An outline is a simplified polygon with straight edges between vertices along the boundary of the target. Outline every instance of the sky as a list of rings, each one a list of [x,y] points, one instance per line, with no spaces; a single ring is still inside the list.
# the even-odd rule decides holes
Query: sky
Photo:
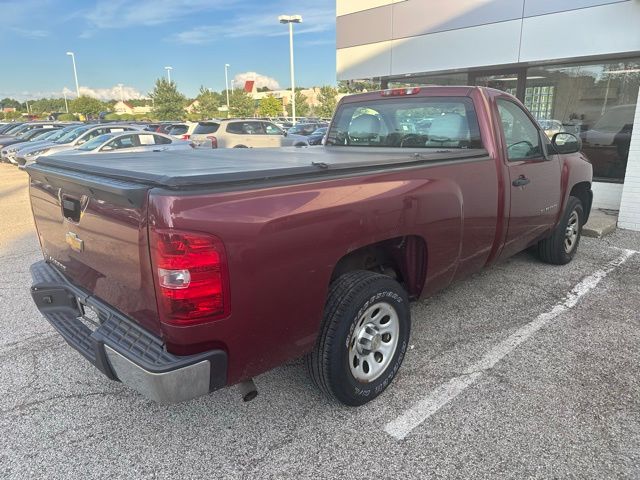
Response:
[[[14,1],[0,0],[0,47],[0,98],[9,97],[21,100],[62,95],[63,88],[75,97],[75,85],[71,58],[65,52],[74,51],[81,93],[103,99],[120,98],[120,83],[126,98],[141,98],[151,91],[156,79],[166,75],[165,66],[172,66],[171,76],[181,92],[190,97],[196,96],[201,85],[218,91],[225,88],[224,64],[229,63],[229,79],[256,79],[259,86],[290,88],[288,27],[278,23],[278,15],[302,15],[304,23],[294,26],[294,46],[296,86],[316,86],[336,83],[335,52],[335,0],[323,0],[30,0]]]

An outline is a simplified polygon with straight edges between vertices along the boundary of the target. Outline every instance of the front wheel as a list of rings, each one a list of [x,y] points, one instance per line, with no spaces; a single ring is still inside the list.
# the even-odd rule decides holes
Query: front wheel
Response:
[[[564,213],[560,221],[554,230],[551,236],[539,242],[538,247],[538,252],[540,257],[544,262],[552,264],[561,265],[567,264],[571,261],[577,250],[580,241],[584,217],[584,210],[581,202],[578,198],[571,196],[568,200]]]
[[[331,284],[320,332],[315,349],[305,359],[306,366],[313,381],[326,395],[346,405],[359,406],[371,401],[384,391],[394,378],[403,361],[410,335],[410,312],[407,294],[400,284],[389,277],[367,271],[354,271],[341,276]]]

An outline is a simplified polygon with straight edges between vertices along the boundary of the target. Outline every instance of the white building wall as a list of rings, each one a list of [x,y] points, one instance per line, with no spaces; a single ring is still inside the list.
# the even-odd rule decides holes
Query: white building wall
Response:
[[[337,0],[337,75],[339,80],[401,75],[411,73],[424,73],[484,66],[488,67],[540,61],[574,59],[581,57],[640,51],[640,0],[528,0],[524,3],[520,0],[420,0],[390,1]],[[424,22],[424,28],[420,29],[420,22]]]
[[[637,126],[632,130],[632,135],[626,173],[625,182],[623,188],[618,221],[618,227],[640,231],[640,127],[640,106],[636,106],[634,125]]]

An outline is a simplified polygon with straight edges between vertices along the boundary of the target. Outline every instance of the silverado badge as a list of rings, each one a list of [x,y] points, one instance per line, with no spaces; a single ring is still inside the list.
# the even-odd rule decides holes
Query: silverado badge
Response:
[[[75,233],[71,232],[67,232],[65,239],[67,244],[75,251],[78,252],[82,252],[84,248],[84,243]]]

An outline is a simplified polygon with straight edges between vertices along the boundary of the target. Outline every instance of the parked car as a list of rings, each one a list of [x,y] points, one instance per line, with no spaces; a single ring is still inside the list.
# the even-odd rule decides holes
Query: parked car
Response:
[[[138,132],[129,132],[109,133],[100,135],[73,149],[63,151],[58,153],[58,155],[97,154],[112,153],[127,153],[151,151],[157,152],[171,150],[189,150],[193,148],[191,142],[177,139],[168,135],[143,131]]]
[[[15,128],[9,130],[4,134],[0,135],[0,145],[6,140],[16,137],[21,134],[34,129],[51,128],[56,125],[55,123],[43,122],[27,122],[20,125]]]
[[[60,127],[47,128],[35,129],[24,132],[20,134],[12,139],[8,139],[0,141],[0,149],[3,149],[12,145],[20,144],[34,140],[42,136],[58,129]],[[1,153],[0,156],[1,159]]]
[[[63,128],[46,130],[44,133],[36,138],[32,139],[28,142],[20,143],[5,147],[0,150],[0,156],[3,161],[8,161],[13,164],[18,164],[16,157],[18,153],[23,149],[25,150],[42,145],[53,142],[65,135],[69,132],[79,127],[81,125],[70,125]]]
[[[205,148],[257,148],[291,146],[299,147],[308,145],[307,138],[300,135],[290,135],[276,125],[271,122],[252,119],[227,119],[219,121],[216,127],[215,122],[208,122],[205,129],[212,132],[208,134],[197,134],[193,140],[195,145]]]
[[[9,122],[11,123],[5,123],[1,125],[0,126],[0,135],[1,135],[15,127],[22,125],[23,122],[18,123],[14,122]]]
[[[316,130],[306,138],[309,145],[320,145],[328,130],[328,127],[321,127]]]
[[[187,122],[183,123],[173,124],[169,130],[168,134],[176,138],[184,140],[189,140],[193,132],[198,124],[197,122]]]
[[[40,156],[46,156],[66,150],[72,149],[83,144],[96,137],[108,133],[113,133],[129,131],[139,131],[143,128],[137,125],[123,124],[87,124],[72,130],[55,141],[25,149],[20,150],[15,160],[21,165],[25,165],[33,161]]]
[[[220,126],[220,121],[216,120],[199,121],[191,134],[190,140],[195,144],[193,145],[199,145],[207,142],[207,136],[214,134],[217,132]]]
[[[591,206],[592,167],[579,151],[579,139],[562,132],[548,143],[536,121],[517,99],[503,92],[482,87],[424,87],[352,95],[340,99],[324,146],[313,149],[276,149],[154,154],[141,152],[135,162],[116,154],[101,162],[94,157],[41,157],[28,168],[32,211],[45,260],[32,265],[32,295],[38,309],[68,343],[105,374],[160,402],[179,402],[240,382],[246,400],[256,395],[252,377],[302,355],[313,382],[330,397],[348,405],[361,405],[374,399],[392,384],[411,342],[410,301],[433,295],[453,282],[534,245],[542,261],[565,265],[575,256]],[[398,133],[398,119],[423,116],[425,111],[435,114],[428,135]]]
[[[630,104],[611,107],[597,120],[591,129],[582,132],[583,149],[593,163],[594,176],[609,178],[624,178],[626,172],[636,105]]]
[[[293,134],[306,136],[310,135],[314,132],[319,128],[327,127],[328,125],[324,123],[298,123],[287,130],[288,134],[292,135]]]

